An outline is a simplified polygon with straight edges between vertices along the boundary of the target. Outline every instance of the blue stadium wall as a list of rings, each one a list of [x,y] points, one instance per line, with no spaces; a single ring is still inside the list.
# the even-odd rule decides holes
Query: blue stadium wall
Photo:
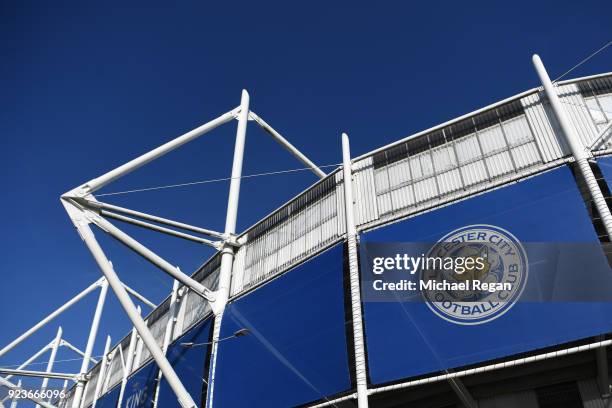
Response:
[[[214,407],[279,407],[300,406],[353,392],[355,385],[353,346],[344,245],[338,244],[285,273],[232,301],[227,307],[221,330],[221,337],[231,336],[238,329],[249,328],[249,335],[224,341],[219,346],[214,394]],[[490,322],[474,326],[456,325],[438,317],[423,303],[365,302],[363,306],[369,383],[374,387],[541,349],[612,332],[612,303],[604,302],[518,302],[505,314]],[[361,233],[361,245],[376,242],[436,241],[452,230],[471,224],[486,224],[498,226],[510,232],[522,242],[600,243],[596,227],[570,167],[564,165],[547,172],[447,206]],[[212,319],[206,318],[169,346],[168,357],[193,398],[203,407],[206,398],[210,352],[207,346],[187,348],[180,344],[185,342],[204,343],[211,340]],[[128,379],[121,407],[152,407],[158,369],[151,361]],[[159,407],[179,407],[174,395],[162,378],[159,387]],[[119,386],[98,399],[97,407],[114,407],[119,397]],[[599,158],[604,179],[612,183],[612,158]],[[602,249],[594,262],[609,268]],[[535,275],[530,275],[527,285],[535,284]]]

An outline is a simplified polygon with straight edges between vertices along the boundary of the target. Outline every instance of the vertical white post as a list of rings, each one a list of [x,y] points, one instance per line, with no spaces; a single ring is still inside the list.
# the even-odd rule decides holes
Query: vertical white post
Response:
[[[108,288],[108,280],[102,280],[101,283],[100,293],[92,321],[88,338],[80,370],[81,377],[77,383],[75,390],[75,394],[72,405],[72,408],[77,408],[80,406],[86,381],[82,378],[87,372],[95,341],[103,309]]]
[[[588,161],[590,155],[582,144],[574,128],[570,122],[555,89],[539,56],[534,54],[532,60],[537,73],[542,84],[546,95],[551,105],[552,109],[573,156],[578,166],[579,170],[585,181],[591,196],[604,225],[607,234],[612,240],[612,215],[609,209]]]
[[[174,331],[174,326],[176,321],[177,315],[179,309],[178,304],[178,300],[179,281],[174,280],[168,313],[169,317],[166,328],[162,347],[162,351],[166,354],[170,343],[172,339]],[[157,408],[158,402],[159,389],[162,377],[161,371],[158,373],[155,394],[153,404],[153,408]]]
[[[48,373],[52,372],[53,366],[61,340],[62,336],[62,330],[61,325],[58,329],[56,336],[52,344],[50,356],[46,368],[46,372]],[[41,389],[43,396],[48,385],[49,378],[44,378],[41,387]],[[40,408],[40,405],[36,404],[36,408]],[[48,398],[47,401],[50,402],[52,398]]]
[[[108,335],[105,344],[104,351],[102,357],[100,361],[100,368],[96,385],[94,392],[93,400],[91,408],[95,408],[98,399],[100,395],[102,389],[102,385],[105,383],[105,379],[106,371],[108,364],[108,355],[110,350],[111,342],[111,337]]]
[[[121,364],[124,368],[120,390],[120,394],[118,400],[118,406],[121,406],[122,403],[128,376],[131,373],[136,354],[136,348],[139,342],[139,340],[136,329],[133,327],[130,337],[130,339],[126,361]],[[125,358],[121,351],[121,345],[119,345],[119,358],[121,359]],[[137,310],[139,315],[141,314],[141,309],[139,305]],[[140,360],[138,356],[137,361]]]
[[[184,408],[195,408],[196,406],[193,400],[185,388],[172,367],[157,344],[154,337],[141,317],[130,297],[96,239],[88,222],[76,219],[74,222],[81,236],[119,301],[135,328],[137,330],[172,389],[176,394],[179,404]]]
[[[343,132],[342,137],[343,169],[345,203],[345,215],[348,246],[350,284],[354,342],[358,407],[363,408],[368,408],[367,373],[362,318],[359,269],[358,263],[357,242],[357,235],[354,218],[352,182],[352,175],[349,139],[347,134]]]
[[[224,310],[229,296],[234,255],[233,248],[229,245],[225,244],[221,252],[221,259],[218,289],[212,306],[215,317],[214,323],[208,389],[206,407],[213,407],[213,399],[218,343],[223,315]],[[241,97],[240,113],[239,113],[229,193],[226,217],[225,230],[226,235],[231,236],[235,235],[241,179],[244,150],[249,111],[249,95],[247,91],[243,89]]]

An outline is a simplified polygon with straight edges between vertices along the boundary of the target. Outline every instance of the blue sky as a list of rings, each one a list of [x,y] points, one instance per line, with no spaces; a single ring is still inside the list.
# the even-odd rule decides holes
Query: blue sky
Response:
[[[238,105],[242,87],[250,91],[252,108],[320,165],[340,162],[340,131],[349,132],[354,156],[537,85],[530,58],[535,51],[541,55],[553,78],[611,39],[609,20],[612,5],[605,1],[565,2],[518,2],[499,4],[495,2],[382,2],[363,4],[352,2],[272,2],[183,2],[177,7],[148,2],[128,7],[116,4],[0,2],[0,140],[3,226],[0,298],[0,346],[5,344],[101,275],[58,202],[60,194]],[[230,124],[107,187],[104,192],[229,176],[235,124]],[[228,183],[218,183],[186,188],[108,197],[107,201],[218,230],[223,228]],[[316,180],[305,172],[243,180],[238,226],[241,231]],[[100,240],[122,279],[157,302],[165,297],[171,286],[171,279],[100,233]],[[252,124],[248,129],[244,174],[303,167]],[[187,242],[125,228],[188,273],[210,256],[210,250]],[[95,299],[93,295],[57,322],[63,326],[66,339],[83,348]],[[101,353],[106,332],[118,340],[130,326],[111,294],[103,319],[94,355]],[[0,360],[2,366],[17,364],[53,337],[57,324],[53,324]],[[612,70],[612,51],[606,51],[575,72],[572,77]],[[57,367],[62,371],[76,370],[79,366],[69,362]],[[59,358],[74,357],[64,350]]]

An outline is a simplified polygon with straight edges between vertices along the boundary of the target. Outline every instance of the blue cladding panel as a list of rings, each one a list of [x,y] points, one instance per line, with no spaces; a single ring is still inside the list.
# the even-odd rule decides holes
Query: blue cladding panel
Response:
[[[188,391],[198,406],[200,406],[205,385],[204,379],[208,376],[205,372],[205,364],[209,349],[209,345],[204,345],[187,348],[181,345],[181,343],[205,343],[210,341],[211,333],[212,319],[208,319],[192,328],[185,334],[171,345],[168,350],[167,357]],[[162,377],[159,393],[158,402],[158,407],[181,407],[174,393],[169,386],[166,380]]]
[[[604,177],[606,181],[609,186],[612,185],[612,157],[602,157],[597,159],[597,163],[598,163],[602,171]]]
[[[156,364],[152,361],[151,361],[130,377],[127,382],[126,385],[121,406],[127,408],[151,408],[153,405],[153,399],[155,391],[158,368]]]
[[[229,305],[224,314],[221,337],[230,336],[239,328],[247,328],[252,332],[246,336],[225,341],[220,344],[215,385],[214,404],[220,407],[286,407],[302,404],[350,389],[350,384],[347,351],[343,289],[343,257],[342,246],[338,245],[324,253]]]
[[[96,403],[96,408],[116,408],[120,392],[121,385],[117,386],[107,393],[99,398]]]
[[[364,312],[370,376],[373,383],[378,384],[506,356],[612,331],[612,303],[538,303],[518,302],[506,313],[491,322],[473,326],[453,324],[435,315],[426,304],[418,302],[366,302]],[[569,168],[563,167],[522,182],[364,234],[361,242],[435,242],[450,231],[472,224],[492,224],[508,230],[523,242],[599,242]],[[602,253],[597,252],[606,268]]]

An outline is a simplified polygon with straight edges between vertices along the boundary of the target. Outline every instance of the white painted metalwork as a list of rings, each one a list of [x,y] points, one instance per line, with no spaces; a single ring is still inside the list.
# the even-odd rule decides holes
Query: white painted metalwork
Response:
[[[612,215],[590,166],[588,160],[591,155],[587,152],[585,148],[591,140],[580,139],[576,131],[575,125],[569,119],[563,106],[539,56],[535,53],[532,60],[542,84],[553,111],[568,145],[588,188],[590,194],[601,218],[607,233],[609,237],[612,237]]]
[[[22,390],[21,386],[19,386],[7,380],[2,377],[0,377],[0,385],[7,388],[11,390],[16,390],[14,391]],[[47,402],[37,398],[31,397],[25,397],[29,400],[45,408],[57,408],[57,407]]]
[[[216,294],[215,302],[211,306],[215,316],[213,327],[212,345],[206,406],[213,407],[215,375],[221,325],[225,307],[229,298],[234,258],[234,250],[232,246],[226,244],[221,250],[221,258],[218,288]],[[234,153],[224,233],[228,236],[235,236],[237,218],[244,150],[249,112],[249,94],[243,89],[241,99],[240,112],[238,120]]]
[[[358,408],[368,408],[367,368],[362,317],[359,268],[357,242],[357,233],[355,225],[354,212],[354,204],[352,183],[352,176],[349,139],[347,134],[343,133],[342,138],[343,173],[344,181],[346,232],[348,245],[351,302],[353,329],[353,339],[355,351],[355,360],[356,380]]]
[[[62,336],[62,330],[61,326],[58,328],[56,336],[52,343],[51,352],[47,364],[45,372],[50,373],[52,372],[55,360]],[[41,387],[41,391],[45,391],[48,385],[49,377],[45,377],[42,382]],[[41,405],[37,404],[36,407],[37,408]],[[47,401],[50,402],[50,399]]]

